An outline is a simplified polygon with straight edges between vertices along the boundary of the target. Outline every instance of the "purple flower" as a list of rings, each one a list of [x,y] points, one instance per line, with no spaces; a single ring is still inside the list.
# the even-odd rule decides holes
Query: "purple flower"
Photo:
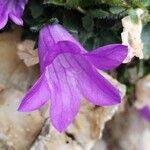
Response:
[[[60,25],[56,24],[45,26],[40,32],[39,41],[38,45],[41,71],[41,75],[37,82],[34,85],[28,92],[24,98],[19,108],[19,111],[31,111],[39,108],[43,105],[50,99],[51,101],[51,105],[50,114],[53,126],[61,132],[71,123],[78,112],[80,107],[80,101],[83,96],[92,103],[96,105],[104,106],[117,104],[121,102],[119,91],[101,75],[97,72],[97,68],[102,70],[106,70],[111,69],[120,65],[127,55],[127,47],[120,44],[113,44],[102,47],[96,49],[91,52],[87,52],[77,40],[65,29]]]
[[[150,120],[150,107],[148,106],[143,107],[141,110],[140,108],[140,112],[144,118],[146,118],[149,122]]]
[[[27,0],[0,0],[0,29],[2,29],[7,23],[9,17],[12,21],[18,25],[23,25],[23,21],[21,17],[22,17],[25,6],[27,2]]]

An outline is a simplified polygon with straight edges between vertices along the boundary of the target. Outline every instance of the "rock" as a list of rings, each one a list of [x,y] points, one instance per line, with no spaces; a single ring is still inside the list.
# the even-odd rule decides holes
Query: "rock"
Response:
[[[38,72],[36,68],[27,68],[19,58],[17,55],[17,46],[20,42],[20,30],[18,30],[11,32],[7,32],[1,33],[0,40],[0,89],[6,87],[4,88],[10,87],[14,87],[18,89],[26,91],[32,83],[37,77],[37,72]]]
[[[18,44],[18,51],[17,53],[21,60],[22,59],[26,65],[26,66],[30,67],[28,66],[32,66],[38,63],[39,62],[37,49],[34,49],[35,42],[31,40],[26,40],[22,42],[23,43]]]
[[[80,145],[80,144],[76,142],[73,138],[74,137],[72,137],[65,133],[60,133],[55,129],[51,126],[49,121],[47,121],[44,126],[40,135],[33,146],[32,146],[30,150],[59,150],[57,149],[62,150],[84,150]]]
[[[106,127],[103,135],[104,135],[103,139],[107,145],[107,149],[110,150],[149,150],[150,146],[149,137],[150,139],[150,125],[140,114],[135,108],[131,107],[129,108],[127,108],[126,111],[117,114],[114,118],[114,119],[109,122]]]
[[[135,56],[141,58],[139,59],[143,59],[144,55],[143,57],[143,43],[141,39],[142,27],[142,22],[140,17],[143,13],[143,10],[141,9],[137,9],[138,21],[139,19],[138,23],[131,22],[133,21],[131,20],[130,16],[127,16],[122,19],[123,32],[121,33],[122,41],[123,44],[128,46],[128,50],[129,50],[127,58],[124,61],[125,63],[130,62],[133,57]]]
[[[16,30],[18,31],[10,32],[6,33],[6,32],[2,33],[0,37],[0,150],[28,150],[36,138],[39,133],[40,132],[45,120],[41,115],[40,111],[36,111],[29,113],[22,113],[17,111],[17,109],[22,98],[26,91],[32,83],[36,78],[37,77],[36,73],[35,68],[27,68],[19,58],[18,59],[17,52],[17,46],[20,41],[20,30]]]
[[[39,111],[35,111],[31,113],[21,113],[17,111],[17,108],[20,102],[20,101],[24,94],[23,92],[11,88],[11,89],[4,90],[0,95],[0,141],[1,144],[0,145],[3,145],[4,149],[8,149],[7,148],[10,150],[14,149],[15,150],[27,150],[32,144],[39,133],[43,125],[44,121],[44,120],[41,116]]]
[[[146,106],[149,106],[150,108],[150,75],[147,75],[147,76],[139,80],[136,84],[136,92],[135,90],[136,98],[135,105],[137,109],[140,109]]]
[[[95,144],[93,148],[90,150],[107,150],[107,146],[105,141],[101,140],[98,140]]]
[[[16,53],[17,47],[17,43],[19,43],[20,39],[20,31],[18,30],[14,32],[10,32],[6,33],[8,32],[1,33],[0,38],[0,84],[3,84],[4,86],[8,86],[9,82],[8,82],[11,75],[19,64],[20,62],[20,61],[17,56]]]

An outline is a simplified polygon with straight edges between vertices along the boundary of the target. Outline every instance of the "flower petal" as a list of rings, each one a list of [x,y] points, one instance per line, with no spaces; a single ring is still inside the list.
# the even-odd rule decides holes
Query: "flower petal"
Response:
[[[7,1],[0,0],[0,29],[1,29],[7,24],[8,18],[7,5],[8,1],[6,0]]]
[[[15,24],[19,25],[23,25],[23,21],[22,18],[17,16],[12,13],[10,14],[9,15],[10,18]]]
[[[55,50],[51,52],[48,52],[46,58],[45,56],[44,67],[45,67],[50,64],[52,63],[55,58],[56,57],[60,54],[62,53],[66,54],[64,53],[79,54],[80,54],[80,50],[81,51],[79,47],[74,43],[70,41],[60,41],[56,44],[55,44],[54,48]]]
[[[143,116],[149,121],[150,121],[150,107],[148,106],[144,106],[146,107],[143,107],[140,111]]]
[[[56,51],[54,50],[53,49],[53,48],[55,44],[52,37],[51,36],[50,31],[49,33],[49,28],[46,26],[40,30],[39,38],[38,43],[38,55],[39,53],[38,57],[39,55],[40,67],[41,73],[44,71],[45,67],[44,62],[45,64],[45,57],[46,57],[48,52]]]
[[[28,92],[24,98],[23,99],[18,109],[20,111],[24,112],[28,111],[32,111],[39,108],[40,107],[46,103],[50,97],[50,93],[49,88],[47,82],[47,81],[44,74],[42,74],[42,75],[38,80]]]
[[[8,18],[8,14],[7,16],[4,12],[4,15],[1,11],[0,14],[0,29],[5,28],[3,27],[7,24]]]
[[[125,46],[121,44],[112,44],[98,48],[95,50],[93,50],[93,51],[86,54],[85,55],[88,60],[95,65],[98,69],[103,70],[105,70],[112,69],[120,65],[126,57],[128,52],[127,46]]]
[[[48,27],[52,37],[55,43],[59,42],[60,41],[69,41],[77,45],[81,50],[86,51],[84,49],[78,40],[74,37],[64,28],[60,25],[58,24],[53,24],[55,25],[51,25]]]
[[[11,2],[10,1],[9,8],[11,8],[11,10],[9,12],[9,16],[13,22],[17,24],[18,25],[23,25],[23,21],[21,17],[22,17],[24,9],[25,9],[25,6],[27,2],[27,0],[15,0]]]
[[[82,46],[69,32],[60,25],[58,24],[52,24],[54,25],[49,25],[42,28],[40,32],[38,45],[39,49],[38,48],[39,52],[39,55],[41,68],[42,72],[44,69],[44,65],[45,57],[47,54],[47,52],[53,53],[55,50],[55,44],[56,44],[61,41],[66,41],[71,42],[77,45],[81,51],[85,52],[84,48]]]
[[[82,92],[83,96],[96,105],[102,105],[100,106],[109,105],[117,104],[121,102],[121,97],[120,99],[119,91],[109,82],[101,75],[97,72],[95,68],[81,55],[77,55],[71,56],[68,55],[66,58],[72,67],[74,67],[75,74],[77,74],[73,76],[76,77],[78,81],[79,86]]]
[[[21,17],[22,17],[25,6],[27,2],[27,0],[0,0],[0,29],[1,29],[7,24],[8,18],[9,16],[11,20],[18,25],[23,25],[23,21]]]
[[[72,68],[68,68],[69,66],[65,60],[63,56],[63,54],[60,54],[53,62],[52,64],[48,66],[46,70],[47,72],[47,77],[49,81],[49,86],[51,90],[51,107],[50,114],[52,122],[55,128],[59,130],[60,132],[64,131],[67,126],[71,123],[79,110],[80,104],[80,93],[78,90],[77,86],[77,82],[74,77],[71,70],[70,69]]]

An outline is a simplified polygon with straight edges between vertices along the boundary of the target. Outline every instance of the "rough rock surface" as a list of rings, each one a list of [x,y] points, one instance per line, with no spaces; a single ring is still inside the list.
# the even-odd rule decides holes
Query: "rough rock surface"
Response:
[[[144,107],[145,106],[149,106],[150,108],[150,75],[147,75],[147,76],[139,80],[136,85],[136,99],[137,99],[135,103],[136,108],[137,108],[139,109]]]
[[[26,65],[27,66],[29,67],[34,65],[38,63],[39,62],[37,49],[34,49],[35,43],[34,41],[30,40],[26,40],[22,42],[23,43],[18,44],[18,51],[17,53],[20,59],[22,59]]]
[[[34,141],[37,136],[38,132],[39,133],[44,121],[42,117],[41,116],[39,111],[37,111],[30,113],[21,113],[17,111],[17,108],[19,104],[20,100],[24,94],[24,93],[18,90],[14,89],[11,88],[11,89],[4,90],[4,91],[0,93],[0,139],[0,147],[2,146],[4,148],[0,148],[2,150],[2,149],[6,150],[8,146],[10,150],[25,150],[29,149],[29,148]]]
[[[128,46],[128,50],[129,50],[127,58],[124,61],[125,63],[130,62],[133,57],[135,56],[140,58],[141,60],[144,56],[143,55],[143,44],[141,38],[142,26],[142,22],[140,17],[143,13],[143,10],[139,9],[137,9],[137,12],[136,10],[138,17],[138,23],[134,23],[131,19],[130,16],[127,16],[122,19],[122,21],[123,31],[121,35],[122,39],[122,42],[123,44]]]
[[[30,67],[30,69],[26,67],[25,66],[18,57],[16,51],[17,53],[17,45],[20,41],[20,34],[19,29],[18,31],[6,33],[1,33],[0,40],[0,150],[28,150],[36,138],[38,133],[40,132],[44,122],[44,117],[43,119],[39,111],[37,111],[30,113],[21,113],[17,111],[18,106],[25,92],[35,79],[36,75]]]
[[[114,117],[114,119],[109,122],[108,123],[105,129],[104,134],[103,140],[107,143],[106,148],[107,146],[107,150],[149,150],[150,148],[150,141],[149,143],[150,135],[150,126],[149,122],[142,117],[138,111],[134,108],[131,108],[131,107],[127,109],[124,112],[120,113]]]

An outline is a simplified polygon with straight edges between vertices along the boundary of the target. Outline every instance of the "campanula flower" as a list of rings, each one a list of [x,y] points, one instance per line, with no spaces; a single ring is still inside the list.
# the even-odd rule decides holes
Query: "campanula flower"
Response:
[[[95,105],[104,106],[117,104],[121,102],[120,94],[118,90],[108,81],[100,74],[97,71],[97,69],[105,70],[112,69],[120,65],[127,55],[127,47],[123,45],[119,44],[112,44],[95,49],[91,52],[87,52],[79,42],[65,29],[60,25],[58,24],[48,25],[42,28],[40,32],[38,46],[40,63],[41,71],[41,75],[37,82],[36,82],[23,99],[18,111],[31,111],[39,108],[43,105],[49,100],[51,105],[50,114],[51,119],[53,126],[61,132],[71,123],[78,112],[80,107],[80,101],[82,97],[86,98],[89,101]]]
[[[23,25],[23,21],[21,17],[22,17],[25,6],[27,2],[27,0],[0,0],[0,29],[2,29],[7,23],[9,17],[12,21],[18,25]]]

